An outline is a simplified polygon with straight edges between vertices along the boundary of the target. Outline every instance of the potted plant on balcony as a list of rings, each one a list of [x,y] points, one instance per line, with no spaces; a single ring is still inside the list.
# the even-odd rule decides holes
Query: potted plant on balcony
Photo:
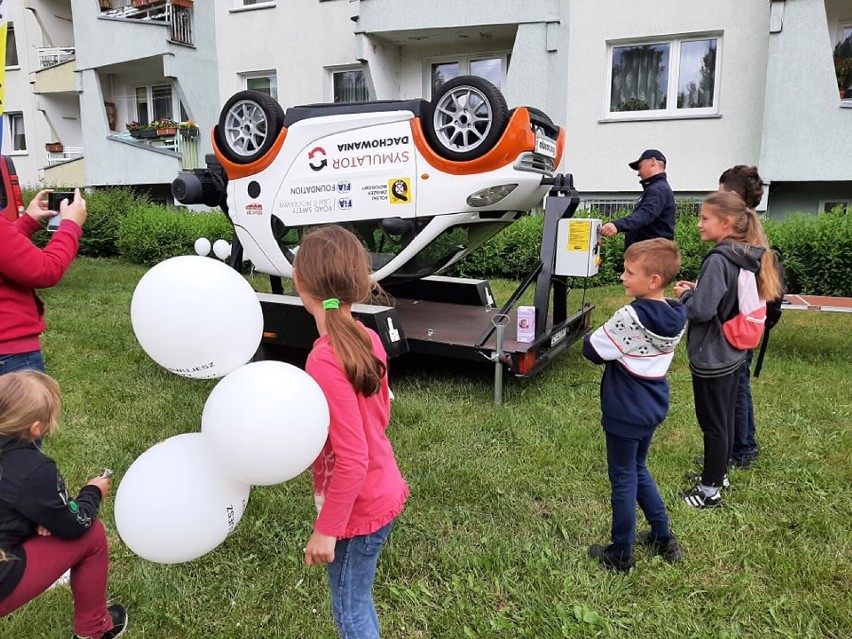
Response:
[[[198,126],[194,121],[190,120],[180,122],[178,126],[181,136],[185,139],[193,139],[197,137],[199,132]]]
[[[152,123],[147,125],[143,125],[140,130],[140,138],[149,139],[158,137],[157,132],[157,128],[154,123]]]
[[[140,138],[143,136],[141,135],[143,127],[145,126],[136,121],[126,123],[126,128],[132,137],[136,138]]]
[[[838,86],[841,98],[852,98],[852,35],[836,45],[834,51],[834,63]]]
[[[50,142],[45,145],[46,151],[49,153],[62,153],[64,150],[64,145],[60,142]]]
[[[176,136],[178,125],[177,121],[166,118],[153,122],[152,124],[155,128],[157,136],[163,137]]]

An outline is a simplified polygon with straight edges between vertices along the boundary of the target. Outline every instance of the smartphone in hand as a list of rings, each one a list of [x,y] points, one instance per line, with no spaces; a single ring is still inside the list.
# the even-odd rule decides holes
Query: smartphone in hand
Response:
[[[67,199],[70,204],[74,198],[74,192],[53,192],[48,195],[48,209],[57,213],[49,219],[47,226],[47,231],[52,232],[58,230],[62,218],[59,213],[61,201]]]

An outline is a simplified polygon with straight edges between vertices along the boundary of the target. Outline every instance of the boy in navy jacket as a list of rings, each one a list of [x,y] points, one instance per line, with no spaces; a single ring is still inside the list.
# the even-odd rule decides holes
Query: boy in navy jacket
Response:
[[[664,298],[665,287],[674,280],[680,268],[680,255],[675,242],[660,238],[635,243],[624,253],[624,271],[621,278],[627,294],[636,297],[631,303],[621,308],[606,323],[584,339],[583,355],[594,363],[606,365],[601,383],[602,424],[606,437],[607,463],[611,489],[612,521],[611,545],[590,545],[589,554],[610,569],[627,573],[635,564],[632,554],[635,537],[635,507],[638,502],[652,530],[640,534],[640,541],[670,562],[680,560],[681,552],[669,526],[668,516],[654,480],[645,465],[654,430],[665,420],[669,405],[669,386],[666,376],[676,347],[684,333],[687,313],[682,303]]]

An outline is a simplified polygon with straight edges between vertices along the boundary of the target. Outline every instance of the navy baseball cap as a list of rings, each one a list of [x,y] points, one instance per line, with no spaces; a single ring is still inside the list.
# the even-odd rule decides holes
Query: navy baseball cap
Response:
[[[629,167],[634,170],[638,170],[639,163],[643,160],[653,158],[661,161],[665,163],[666,159],[662,152],[658,150],[654,149],[649,149],[644,151],[641,155],[636,161],[629,163]]]

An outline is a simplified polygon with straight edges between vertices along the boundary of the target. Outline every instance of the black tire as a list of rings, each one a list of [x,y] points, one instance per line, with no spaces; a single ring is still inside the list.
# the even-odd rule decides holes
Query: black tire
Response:
[[[230,98],[222,108],[216,133],[216,139],[219,149],[228,160],[237,164],[248,164],[258,159],[270,150],[281,130],[284,117],[283,110],[276,100],[265,94],[255,91],[245,90],[237,93]]]
[[[432,98],[428,115],[424,120],[424,132],[433,150],[439,155],[449,160],[466,161],[479,158],[492,149],[503,134],[509,119],[509,112],[505,98],[498,88],[485,79],[474,76],[461,76],[444,83]]]

